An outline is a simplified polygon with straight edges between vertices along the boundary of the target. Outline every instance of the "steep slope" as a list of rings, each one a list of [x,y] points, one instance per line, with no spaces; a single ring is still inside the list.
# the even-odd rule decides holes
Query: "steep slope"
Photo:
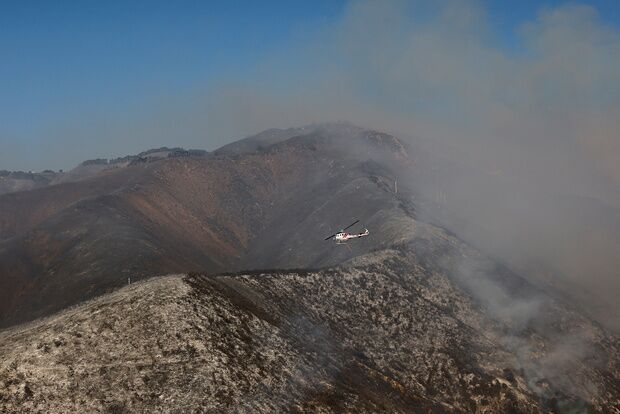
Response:
[[[413,212],[386,185],[383,176],[392,174],[380,162],[407,163],[410,157],[395,137],[346,125],[332,125],[309,130],[307,134],[290,138],[258,152],[162,159],[105,171],[88,179],[0,197],[0,326],[39,316],[126,283],[127,279],[198,269],[215,272],[258,267],[289,267],[335,264],[366,249],[378,247],[406,234],[408,228],[394,225]],[[361,218],[378,235],[357,245],[357,250],[337,249],[321,240],[354,218]]]
[[[620,209],[597,198],[557,193],[552,189],[539,187],[535,184],[498,172],[488,172],[458,160],[442,158],[417,149],[417,162],[410,176],[410,185],[415,188],[416,204],[421,219],[449,229],[463,239],[504,263],[539,286],[569,302],[578,303],[585,312],[608,327],[620,333],[620,303],[617,299],[620,283],[617,270],[620,266]]]
[[[6,412],[210,412],[454,412],[471,413],[524,412],[620,412],[620,383],[618,338],[607,334],[591,322],[543,295],[537,317],[526,321],[511,314],[502,314],[466,291],[450,263],[456,260],[481,265],[487,259],[438,229],[421,224],[410,242],[362,256],[340,267],[321,270],[255,272],[223,275],[155,278],[132,285],[46,319],[0,332],[0,410]],[[516,276],[506,271],[494,272],[494,286],[507,294],[513,305],[532,288]]]

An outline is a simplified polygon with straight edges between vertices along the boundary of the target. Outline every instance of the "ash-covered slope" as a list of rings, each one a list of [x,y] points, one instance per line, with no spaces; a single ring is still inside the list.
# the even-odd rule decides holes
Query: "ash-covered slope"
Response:
[[[487,259],[452,237],[430,226],[419,226],[411,242],[362,256],[340,267],[313,271],[271,271],[208,276],[199,274],[158,278],[132,285],[46,319],[0,332],[0,412],[321,412],[526,412],[620,412],[620,385],[618,338],[607,334],[590,321],[541,295],[536,317],[525,318],[519,311],[500,312],[491,304],[470,293],[451,265],[457,260],[483,268]],[[505,270],[484,282],[505,293],[505,305],[519,306],[521,294],[531,298],[530,286]]]
[[[406,234],[411,226],[397,224],[412,215],[413,208],[392,190],[390,166],[411,162],[410,155],[395,137],[343,124],[303,128],[303,133],[254,152],[228,150],[221,154],[164,158],[104,171],[90,178],[31,191],[0,195],[0,326],[40,316],[122,285],[131,277],[135,280],[146,276],[195,270],[225,271],[262,267],[303,267],[336,264],[361,252],[390,243]],[[336,249],[322,239],[355,218],[361,219],[377,236],[360,242],[350,251],[343,247]]]

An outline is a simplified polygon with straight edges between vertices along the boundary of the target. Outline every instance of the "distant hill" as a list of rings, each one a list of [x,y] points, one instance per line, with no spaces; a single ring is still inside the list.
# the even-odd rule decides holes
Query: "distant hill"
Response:
[[[168,157],[175,157],[206,156],[208,151],[192,149],[188,150],[178,147],[172,148],[163,147],[145,151],[136,155],[132,155],[111,159],[101,158],[88,160],[84,161],[74,168],[68,171],[56,171],[47,170],[40,172],[34,172],[12,171],[0,170],[0,195],[14,192],[25,191],[63,183],[79,181],[96,175],[104,171],[111,169],[121,168],[141,162],[148,162]]]
[[[13,192],[22,191],[26,191],[47,186],[54,182],[57,177],[61,176],[63,172],[56,172],[48,170],[38,173],[34,172],[14,171],[0,170],[0,195]]]

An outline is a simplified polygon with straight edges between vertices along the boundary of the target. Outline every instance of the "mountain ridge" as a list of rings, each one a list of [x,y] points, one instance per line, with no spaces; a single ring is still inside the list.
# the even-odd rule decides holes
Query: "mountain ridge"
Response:
[[[44,315],[48,308],[55,310],[74,302],[83,295],[92,295],[123,284],[126,278],[193,270],[221,271],[253,267],[300,266],[333,264],[347,256],[347,252],[333,252],[327,245],[315,242],[325,237],[309,236],[331,216],[339,222],[328,223],[336,229],[354,213],[363,219],[365,210],[360,198],[374,197],[377,211],[387,208],[398,212],[400,202],[370,179],[371,175],[361,165],[374,156],[389,157],[392,149],[373,138],[375,133],[362,134],[348,141],[369,146],[364,155],[351,155],[339,137],[322,132],[293,137],[262,152],[252,153],[164,158],[151,162],[104,171],[85,180],[0,196],[0,271],[4,276],[0,281],[4,301],[0,308],[0,319],[5,321]],[[297,259],[289,262],[279,246],[288,244],[298,249]],[[341,209],[352,204],[349,214],[327,214],[327,209]],[[379,230],[388,215],[383,213],[383,220],[368,218]],[[46,296],[35,303],[29,292],[37,292]],[[252,256],[249,251],[270,247]],[[332,261],[319,259],[332,255]]]

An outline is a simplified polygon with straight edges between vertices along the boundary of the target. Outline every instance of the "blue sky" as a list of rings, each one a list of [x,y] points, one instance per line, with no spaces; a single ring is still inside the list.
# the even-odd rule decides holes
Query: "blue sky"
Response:
[[[270,3],[268,7],[259,7],[259,2],[236,2],[76,1],[40,2],[0,2],[0,131],[2,143],[8,138],[37,139],[36,135],[44,136],[46,126],[87,112],[130,110],[153,97],[189,88],[198,83],[207,84],[220,76],[246,72],[270,50],[281,47],[298,28],[317,23],[339,12],[341,5],[331,1]]]
[[[224,79],[246,79],[272,55],[294,54],[297,43],[339,20],[347,6],[347,2],[334,0],[290,1],[44,1],[0,1],[0,169],[22,169],[67,168],[81,160],[70,158],[91,155],[88,151],[75,151],[68,158],[59,156],[63,151],[52,151],[49,156],[43,149],[61,145],[77,145],[78,139],[69,144],[57,140],[59,126],[102,116],[131,118],[132,114],[142,114],[150,104],[167,96],[175,97],[198,88],[207,89]],[[486,1],[482,2],[496,40],[510,49],[518,44],[515,30],[525,21],[534,19],[540,7],[553,7],[567,2],[557,1]],[[582,2],[596,7],[604,24],[618,27],[620,20],[620,1],[600,1]],[[120,155],[135,148],[116,148],[101,156]],[[171,139],[169,145],[177,144]]]

